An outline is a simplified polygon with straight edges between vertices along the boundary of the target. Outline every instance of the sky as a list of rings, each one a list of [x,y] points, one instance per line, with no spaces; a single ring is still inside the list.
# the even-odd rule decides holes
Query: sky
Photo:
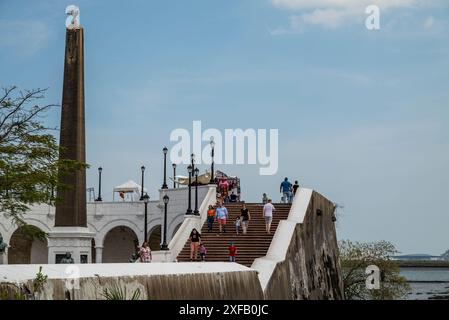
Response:
[[[169,134],[180,127],[192,132],[192,121],[201,121],[203,129],[279,129],[279,168],[275,175],[259,176],[259,165],[216,165],[218,169],[241,178],[242,198],[247,201],[260,201],[263,192],[279,202],[279,185],[284,177],[299,181],[301,186],[312,188],[343,207],[338,210],[337,233],[339,238],[360,241],[389,240],[403,253],[440,254],[449,248],[449,214],[446,203],[449,185],[449,2],[434,0],[250,0],[120,1],[80,0],[75,2],[51,0],[34,1],[0,0],[0,87],[15,85],[22,89],[48,88],[44,102],[61,104],[65,37],[65,6],[75,3],[80,9],[80,21],[85,33],[85,76],[87,161],[90,165],[86,183],[97,191],[97,167],[103,166],[103,199],[112,201],[112,188],[131,179],[140,183],[140,165],[147,167],[145,184],[152,199],[156,199],[163,179],[163,146],[174,147]],[[380,12],[380,30],[367,30],[365,8],[372,4],[378,5]],[[60,108],[54,108],[44,121],[51,126],[59,126]],[[185,174],[185,166],[180,166],[177,173]]]

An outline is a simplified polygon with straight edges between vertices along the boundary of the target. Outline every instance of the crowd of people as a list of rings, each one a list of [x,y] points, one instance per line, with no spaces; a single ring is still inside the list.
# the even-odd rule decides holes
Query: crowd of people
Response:
[[[224,199],[230,199],[228,192],[230,187],[226,179],[221,179],[219,185],[220,195],[215,206],[210,205],[207,212],[207,233],[212,232],[214,224],[218,222],[218,230],[217,237],[226,232],[226,228],[229,218],[229,214],[227,209],[223,203]],[[190,245],[190,261],[198,260],[198,254],[201,261],[206,261],[207,250],[205,244],[201,242],[201,234],[195,227],[191,232],[189,237]],[[240,216],[237,216],[234,223],[236,235],[243,234],[247,234],[250,220],[251,220],[251,214],[244,201],[240,210]],[[265,224],[265,230],[267,234],[271,234],[271,224],[273,219],[273,215],[276,209],[271,200],[265,192],[262,199],[263,205],[262,213]],[[294,197],[299,187],[298,180],[293,184],[290,183],[287,176],[280,186],[280,192],[282,193],[281,202],[286,203],[292,203]],[[152,257],[150,247],[146,241],[139,249],[140,262],[151,262]],[[235,262],[236,258],[237,248],[232,241],[228,245],[229,262]],[[233,201],[237,197],[232,197]]]
[[[224,202],[225,203],[234,202],[238,202],[238,195],[234,193],[236,192],[230,190],[236,189],[236,187],[235,183],[231,182],[225,177],[221,177],[218,182],[217,189],[219,196],[220,201]]]
[[[218,223],[218,230],[217,237],[226,232],[226,228],[229,218],[228,210],[221,201],[218,201],[215,207],[210,205],[207,212],[207,232],[209,233],[213,231],[214,223]],[[198,254],[199,253],[201,261],[205,261],[207,250],[203,242],[201,244],[201,235],[197,229],[193,229],[189,237],[190,243],[190,261],[197,260]],[[250,220],[251,220],[251,214],[244,201],[240,210],[240,215],[236,217],[236,219],[234,223],[236,235],[243,234],[247,234]],[[267,198],[267,200],[262,209],[262,213],[265,223],[265,230],[267,234],[271,234],[271,225],[274,213],[276,209],[272,203],[272,200]],[[237,249],[233,242],[230,242],[228,247],[229,257],[229,261],[235,262],[237,251]]]

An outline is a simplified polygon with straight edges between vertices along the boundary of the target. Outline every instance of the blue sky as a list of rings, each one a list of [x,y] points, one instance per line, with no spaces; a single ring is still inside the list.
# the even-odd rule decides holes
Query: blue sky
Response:
[[[81,23],[85,30],[86,127],[87,136],[88,185],[97,188],[97,166],[103,166],[104,198],[112,199],[112,187],[131,179],[140,182],[140,165],[147,165],[150,194],[154,199],[162,182],[162,147],[174,145],[169,141],[170,132],[178,127],[192,130],[192,120],[201,120],[204,128],[279,128],[279,170],[275,176],[258,176],[258,166],[221,166],[217,168],[242,177],[243,198],[257,202],[265,191],[277,201],[279,184],[284,176],[300,180],[301,185],[313,188],[344,207],[340,212],[337,228],[339,238],[366,241],[385,239],[393,242],[403,253],[418,252],[438,254],[449,248],[449,213],[445,202],[449,189],[449,5],[444,1],[398,0],[387,1],[279,0],[214,1],[206,0],[172,1],[79,1]],[[46,103],[61,103],[65,29],[65,7],[73,2],[61,1],[0,0],[0,86],[16,85],[22,88],[48,87]],[[381,30],[369,31],[365,28],[365,6],[376,2],[381,8]],[[58,126],[60,114],[56,108],[45,121]]]

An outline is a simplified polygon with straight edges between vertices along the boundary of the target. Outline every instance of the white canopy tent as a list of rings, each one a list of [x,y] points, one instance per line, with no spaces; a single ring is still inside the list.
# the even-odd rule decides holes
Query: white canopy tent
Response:
[[[142,189],[140,185],[135,182],[131,180],[130,180],[125,183],[121,185],[117,186],[113,188],[113,201],[115,201],[115,193],[119,193],[119,195],[123,200],[124,201],[137,201],[140,199],[141,195],[141,191]],[[144,193],[148,193],[147,192],[146,188],[143,189]],[[122,198],[120,195],[121,193],[123,196]]]

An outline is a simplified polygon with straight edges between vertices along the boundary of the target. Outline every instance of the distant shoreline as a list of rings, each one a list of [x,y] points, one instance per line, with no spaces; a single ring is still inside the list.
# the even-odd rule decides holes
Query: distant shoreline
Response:
[[[400,266],[398,267],[405,268],[421,267],[436,268],[449,268],[449,261],[417,261],[399,260],[394,261]]]

